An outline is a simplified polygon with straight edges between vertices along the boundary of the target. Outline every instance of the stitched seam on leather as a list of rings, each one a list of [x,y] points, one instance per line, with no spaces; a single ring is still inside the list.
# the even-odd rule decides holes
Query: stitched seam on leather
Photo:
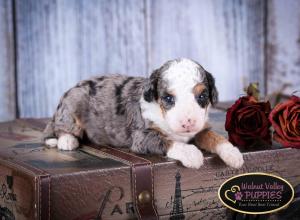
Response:
[[[138,203],[137,199],[137,195],[136,191],[137,193],[136,188],[136,176],[135,167],[133,163],[132,168],[134,172],[133,171],[134,175],[134,197],[135,199],[137,212],[140,220],[142,220],[140,212]]]
[[[30,168],[35,169],[35,170],[40,172],[42,171],[44,175],[45,173],[46,175],[45,171],[41,170],[29,165],[25,163],[24,162],[25,166],[23,166],[20,164],[18,163],[22,163],[21,161],[17,161],[5,160],[0,159],[0,162],[5,166],[9,166],[11,168],[19,169],[23,171],[28,174],[36,176],[34,175],[41,175],[34,172],[35,171],[28,169]],[[26,167],[27,166],[29,167]]]
[[[38,203],[39,207],[39,219],[41,219],[41,205],[42,207],[41,202],[41,179],[39,176],[38,180],[39,178],[39,205]]]
[[[37,178],[39,179],[39,192],[38,190],[39,194],[39,219],[41,219],[42,213],[42,204],[41,202],[42,198],[41,200],[42,194],[42,181],[44,177],[39,176],[41,177]],[[50,209],[51,211],[50,207],[51,203],[50,198],[50,194],[51,190],[50,185],[51,177],[49,174],[47,177],[49,181],[47,181],[48,183],[48,220],[50,220]]]
[[[112,149],[119,152],[126,154],[130,156],[132,156],[141,160],[144,160],[150,163],[152,162],[148,160],[133,154],[131,154],[127,152],[118,150],[118,149],[108,147],[106,148]]]
[[[131,162],[122,158],[120,158],[114,155],[107,153],[103,151],[101,151],[101,153],[112,159],[115,159],[117,161],[121,161],[126,164],[131,166],[133,164]]]
[[[35,181],[34,186],[35,192],[39,192],[37,190],[37,177],[34,177],[34,183]],[[38,201],[36,201],[37,198],[39,200],[39,196],[38,198],[35,196],[35,202],[40,202]]]
[[[51,217],[50,213],[51,209],[51,199],[50,201],[51,197],[50,199],[51,187],[51,180],[50,176],[48,176],[49,182],[48,180],[49,185],[48,190],[48,220],[50,220]]]
[[[157,218],[158,218],[158,214],[157,211],[154,206],[154,179],[153,170],[153,166],[151,163],[150,167],[151,171],[152,183],[152,207],[154,211]]]

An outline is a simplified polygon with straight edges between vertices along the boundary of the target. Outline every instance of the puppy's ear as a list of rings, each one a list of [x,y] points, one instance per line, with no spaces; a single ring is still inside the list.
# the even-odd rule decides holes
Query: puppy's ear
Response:
[[[218,92],[215,85],[215,80],[211,73],[210,73],[206,71],[205,70],[206,74],[206,77],[208,85],[209,92],[209,96],[211,104],[214,105],[218,102]]]
[[[158,98],[157,86],[160,75],[160,74],[159,70],[154,70],[156,71],[153,71],[150,77],[150,78],[144,88],[144,92],[143,95],[144,99],[148,102],[152,102],[153,100],[157,100]]]

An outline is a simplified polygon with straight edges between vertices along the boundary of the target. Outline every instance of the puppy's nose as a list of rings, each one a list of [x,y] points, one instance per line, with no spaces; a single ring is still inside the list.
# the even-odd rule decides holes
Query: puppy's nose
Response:
[[[195,126],[196,120],[189,118],[188,119],[181,121],[181,124],[182,128],[187,129],[185,130],[190,130]]]

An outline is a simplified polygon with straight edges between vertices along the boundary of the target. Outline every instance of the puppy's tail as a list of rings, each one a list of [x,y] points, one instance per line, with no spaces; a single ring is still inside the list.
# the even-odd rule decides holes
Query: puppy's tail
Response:
[[[42,140],[47,146],[52,147],[56,147],[57,145],[58,140],[57,139],[55,135],[54,128],[54,120],[52,119],[47,125],[43,132],[43,140]]]

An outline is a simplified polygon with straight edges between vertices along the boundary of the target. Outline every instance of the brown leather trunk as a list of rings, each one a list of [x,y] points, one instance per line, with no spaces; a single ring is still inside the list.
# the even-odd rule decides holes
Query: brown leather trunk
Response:
[[[45,125],[47,119],[22,119],[0,124],[0,219],[63,219],[134,219],[138,217],[134,204],[139,198],[140,193],[144,193],[143,186],[150,181],[146,174],[143,181],[143,176],[136,176],[137,180],[142,182],[140,186],[134,189],[131,167],[127,160],[120,159],[110,154],[106,148],[99,147],[96,149],[89,146],[84,146],[76,151],[66,152],[48,148],[41,143],[41,131]],[[300,150],[284,148],[273,146],[273,148],[244,152],[245,165],[240,169],[236,170],[228,167],[215,155],[205,154],[204,166],[198,170],[185,168],[172,160],[156,156],[143,157],[152,163],[154,198],[154,204],[160,219],[225,219],[234,215],[226,210],[219,200],[217,194],[219,186],[227,179],[237,174],[252,172],[265,172],[275,174],[287,179],[295,187],[300,184]],[[226,135],[223,128],[225,113],[213,109],[211,116],[213,129],[222,134]],[[138,174],[150,172],[142,167],[135,167],[143,171]]]

